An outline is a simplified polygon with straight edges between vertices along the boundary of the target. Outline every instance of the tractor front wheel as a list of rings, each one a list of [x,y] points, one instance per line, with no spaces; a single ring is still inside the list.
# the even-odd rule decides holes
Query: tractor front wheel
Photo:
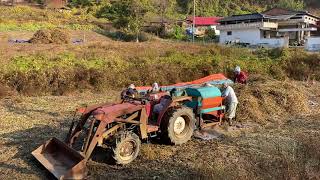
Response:
[[[140,150],[141,144],[141,142],[139,138],[135,133],[127,131],[123,132],[119,132],[116,136],[115,143],[113,149],[113,158],[117,164],[121,164],[123,165],[128,164],[134,160],[138,155]]]
[[[187,107],[178,107],[180,108],[175,108],[169,109],[164,118],[163,121],[161,130],[163,135],[164,140],[168,141],[170,143],[177,145],[185,143],[191,139],[195,126],[195,122],[196,122],[194,114],[192,109]]]

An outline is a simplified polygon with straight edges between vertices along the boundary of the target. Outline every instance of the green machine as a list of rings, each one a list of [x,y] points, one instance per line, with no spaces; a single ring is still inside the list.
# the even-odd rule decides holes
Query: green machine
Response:
[[[197,110],[197,114],[201,117],[205,114],[210,114],[214,116],[218,119],[220,119],[221,115],[223,116],[225,107],[226,106],[222,105],[223,99],[221,96],[222,94],[219,88],[214,86],[209,86],[211,87],[204,87],[186,88],[185,91],[187,96],[191,96],[192,97],[192,101],[191,102],[187,102],[185,105],[195,110]]]

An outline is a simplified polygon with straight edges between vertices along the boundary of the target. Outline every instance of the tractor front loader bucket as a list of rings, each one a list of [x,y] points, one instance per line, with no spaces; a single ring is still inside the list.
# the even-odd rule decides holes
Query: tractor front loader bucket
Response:
[[[44,144],[32,152],[32,155],[48,170],[58,179],[82,179],[86,178],[87,173],[86,164],[86,160],[83,156],[73,149],[69,147],[64,143],[55,138],[52,138]]]

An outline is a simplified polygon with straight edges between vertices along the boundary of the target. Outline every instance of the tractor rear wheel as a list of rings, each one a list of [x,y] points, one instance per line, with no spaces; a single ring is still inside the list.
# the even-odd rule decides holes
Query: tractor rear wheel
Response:
[[[164,140],[165,140],[170,143],[177,145],[185,143],[190,140],[193,134],[193,132],[195,128],[195,124],[196,120],[192,109],[187,107],[180,107],[178,108],[174,108],[170,109],[167,111],[162,124],[161,129]]]
[[[123,165],[128,164],[134,160],[138,155],[140,150],[141,144],[141,142],[139,138],[135,133],[127,131],[121,131],[123,132],[119,132],[116,136],[115,143],[113,149],[113,160],[114,158],[116,164],[121,164]]]

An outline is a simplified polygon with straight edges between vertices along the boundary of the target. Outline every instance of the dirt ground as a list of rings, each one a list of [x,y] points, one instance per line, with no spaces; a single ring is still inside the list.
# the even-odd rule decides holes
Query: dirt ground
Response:
[[[224,134],[221,138],[207,141],[195,139],[181,146],[164,145],[153,141],[143,144],[140,154],[134,162],[125,166],[110,165],[103,160],[92,160],[87,164],[90,171],[89,179],[320,179],[320,113],[315,112],[319,110],[320,94],[316,94],[309,98],[310,105],[314,113],[312,113],[271,122],[266,125],[261,125],[248,122],[244,123],[244,128],[220,128],[220,132]],[[79,106],[114,100],[118,92],[112,91],[103,94],[96,94],[86,93],[64,96],[27,97],[19,96],[11,97],[0,100],[0,179],[53,179],[52,175],[35,160],[30,153],[41,144],[53,136],[63,140],[67,132],[71,121],[72,113]],[[319,86],[313,88],[319,89]]]

